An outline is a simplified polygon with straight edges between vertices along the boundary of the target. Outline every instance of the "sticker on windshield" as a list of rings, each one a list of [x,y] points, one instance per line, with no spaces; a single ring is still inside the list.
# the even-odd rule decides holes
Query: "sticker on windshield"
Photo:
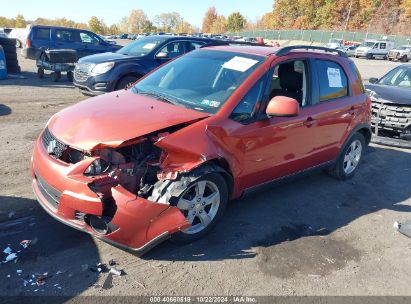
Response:
[[[329,68],[331,67],[327,68],[327,74],[330,88],[339,88],[343,87],[342,82],[340,71],[340,69],[336,68]]]
[[[230,60],[226,62],[221,66],[224,67],[224,68],[242,72],[246,71],[256,64],[259,61],[239,56],[235,56]]]
[[[143,48],[144,49],[149,49],[149,50],[153,49],[156,45],[155,43],[148,43],[144,45]]]
[[[218,108],[220,106],[221,102],[217,101],[210,100],[206,99],[205,99],[200,103],[203,105],[211,107]]]

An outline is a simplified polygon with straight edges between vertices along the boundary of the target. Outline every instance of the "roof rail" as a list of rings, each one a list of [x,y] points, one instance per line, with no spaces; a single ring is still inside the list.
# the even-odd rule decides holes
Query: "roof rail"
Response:
[[[294,46],[290,46],[284,47],[275,52],[275,55],[279,56],[283,56],[289,53],[290,51],[298,49],[307,50],[318,50],[331,53],[338,53],[339,56],[344,57],[348,57],[346,53],[342,51],[337,49],[333,49],[325,47],[318,46],[298,45]]]

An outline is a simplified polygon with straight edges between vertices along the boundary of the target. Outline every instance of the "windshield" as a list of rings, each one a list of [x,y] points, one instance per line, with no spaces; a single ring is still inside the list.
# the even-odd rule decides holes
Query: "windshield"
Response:
[[[134,56],[141,57],[146,55],[152,51],[156,46],[160,44],[166,40],[166,37],[155,36],[153,37],[149,37],[141,39],[129,44],[126,46],[117,51],[117,53]]]
[[[205,50],[197,50],[189,53],[166,65],[140,81],[131,89],[137,94],[146,94],[171,103],[211,114],[216,113],[232,94],[265,59],[265,57],[232,52]]]
[[[404,50],[411,49],[411,46],[401,46],[397,49],[400,50]]]
[[[401,66],[394,69],[384,76],[378,83],[384,85],[402,87],[411,88],[411,68],[409,67],[401,67]]]
[[[363,43],[362,46],[373,48],[375,44],[375,42],[373,42],[367,41]]]

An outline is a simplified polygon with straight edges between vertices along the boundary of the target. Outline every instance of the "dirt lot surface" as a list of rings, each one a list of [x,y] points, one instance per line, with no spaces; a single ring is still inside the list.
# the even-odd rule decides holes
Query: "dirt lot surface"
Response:
[[[35,76],[35,63],[19,58],[25,79],[10,79],[0,82],[0,250],[10,246],[15,251],[20,250],[18,261],[0,265],[0,295],[225,295],[411,295],[411,240],[393,229],[394,221],[404,221],[411,218],[411,151],[402,150],[373,145],[368,150],[358,175],[350,181],[340,183],[321,172],[282,186],[230,203],[223,220],[209,236],[191,245],[179,246],[165,242],[141,258],[100,241],[57,222],[44,212],[32,195],[29,163],[34,141],[52,114],[64,108],[85,99],[68,81],[54,83],[48,78],[41,80]],[[364,77],[380,76],[398,64],[379,60],[355,60]],[[101,261],[106,263],[111,259],[115,259],[126,274],[120,277],[91,271],[90,267]],[[28,275],[46,273],[50,276],[42,286],[24,284],[24,279],[29,280]],[[38,238],[36,244],[24,249],[19,245],[21,240]]]

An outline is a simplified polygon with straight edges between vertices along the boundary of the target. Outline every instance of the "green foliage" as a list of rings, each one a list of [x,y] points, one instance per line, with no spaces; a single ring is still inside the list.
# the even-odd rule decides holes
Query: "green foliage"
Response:
[[[241,30],[245,27],[246,23],[246,19],[238,12],[233,12],[235,13],[230,14],[227,19],[227,29],[232,32],[236,32]]]
[[[88,22],[89,28],[92,32],[99,34],[104,34],[105,32],[106,27],[104,23],[95,16],[92,16]]]
[[[387,33],[393,32],[397,33],[405,29],[410,28],[409,20],[411,20],[411,0],[303,0],[297,0],[293,1],[285,0],[274,0],[273,9],[271,13],[264,15],[257,25],[266,29],[303,29],[350,30],[354,31],[374,29],[372,30]],[[404,30],[405,34],[410,34],[409,30]]]

